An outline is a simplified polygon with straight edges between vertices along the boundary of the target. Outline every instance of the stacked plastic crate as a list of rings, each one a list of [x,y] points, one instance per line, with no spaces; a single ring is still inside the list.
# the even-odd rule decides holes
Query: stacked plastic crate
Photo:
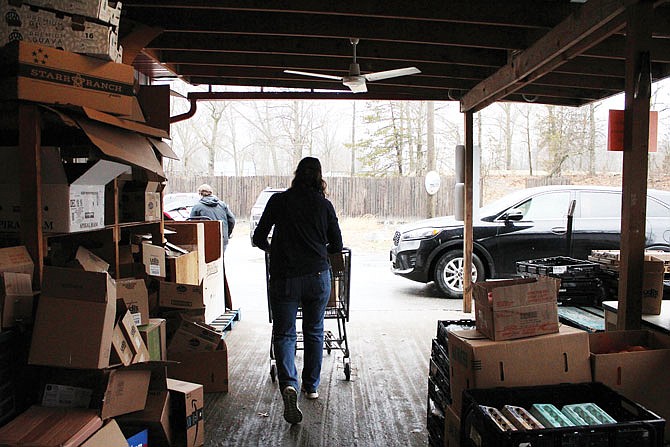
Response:
[[[590,306],[599,305],[603,300],[604,294],[600,276],[600,267],[598,263],[566,257],[560,256],[554,257],[523,261],[517,261],[517,272],[523,276],[535,277],[543,275],[562,279],[558,295],[558,304],[564,306]]]
[[[436,337],[432,341],[431,357],[429,364],[427,407],[427,426],[429,438],[429,447],[444,447],[445,415],[446,408],[452,403],[449,375],[450,368],[449,363],[447,335],[448,330],[475,329],[475,321],[467,319],[461,320],[438,320]]]

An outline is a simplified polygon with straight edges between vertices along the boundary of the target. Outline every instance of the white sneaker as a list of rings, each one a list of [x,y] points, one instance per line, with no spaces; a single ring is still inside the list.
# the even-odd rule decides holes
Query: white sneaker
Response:
[[[282,396],[284,404],[284,412],[283,416],[286,421],[292,424],[296,424],[301,422],[303,418],[302,411],[298,408],[297,401],[297,392],[295,388],[291,386],[286,386],[282,392]]]
[[[316,390],[312,392],[307,391],[304,386],[300,388],[303,394],[304,394],[307,399],[318,399],[319,395],[317,391]]]

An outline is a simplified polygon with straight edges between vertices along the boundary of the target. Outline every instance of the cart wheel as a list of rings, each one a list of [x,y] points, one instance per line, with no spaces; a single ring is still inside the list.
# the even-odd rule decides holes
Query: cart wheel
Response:
[[[350,367],[350,363],[345,363],[344,367],[344,371],[345,377],[347,381],[350,381],[351,372]]]
[[[277,373],[277,369],[276,365],[272,364],[270,368],[270,373],[271,379],[273,383],[276,382]]]

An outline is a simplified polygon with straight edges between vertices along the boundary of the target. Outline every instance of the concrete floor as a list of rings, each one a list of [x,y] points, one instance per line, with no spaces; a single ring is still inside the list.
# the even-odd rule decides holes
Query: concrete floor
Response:
[[[229,373],[230,391],[225,394],[206,394],[205,414],[206,446],[424,446],[428,444],[426,418],[428,363],[430,358],[431,340],[435,335],[438,320],[468,318],[473,316],[460,312],[461,301],[438,298],[433,287],[396,277],[390,273],[387,250],[359,252],[352,246],[351,305],[350,320],[346,325],[350,350],[351,381],[345,380],[342,353],[338,350],[324,355],[319,399],[311,402],[299,396],[299,404],[304,414],[303,423],[293,426],[285,422],[282,415],[283,405],[276,383],[271,382],[269,348],[271,328],[268,318],[263,255],[260,250],[250,248],[248,238],[232,239],[226,254],[226,267],[233,299],[233,307],[241,309],[241,319],[225,337],[229,353]],[[336,330],[336,320],[326,320],[326,329]],[[302,351],[297,356],[298,369],[302,363]]]

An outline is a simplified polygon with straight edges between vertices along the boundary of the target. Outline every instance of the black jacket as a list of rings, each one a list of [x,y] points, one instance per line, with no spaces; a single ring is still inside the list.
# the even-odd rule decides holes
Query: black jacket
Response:
[[[269,199],[253,236],[254,243],[261,249],[266,251],[270,250],[270,275],[274,278],[290,278],[323,271],[329,268],[328,254],[341,252],[343,245],[338,220],[332,203],[316,191],[303,187],[293,187],[284,192],[275,194]],[[274,224],[274,228],[271,244],[268,243],[267,237]]]

